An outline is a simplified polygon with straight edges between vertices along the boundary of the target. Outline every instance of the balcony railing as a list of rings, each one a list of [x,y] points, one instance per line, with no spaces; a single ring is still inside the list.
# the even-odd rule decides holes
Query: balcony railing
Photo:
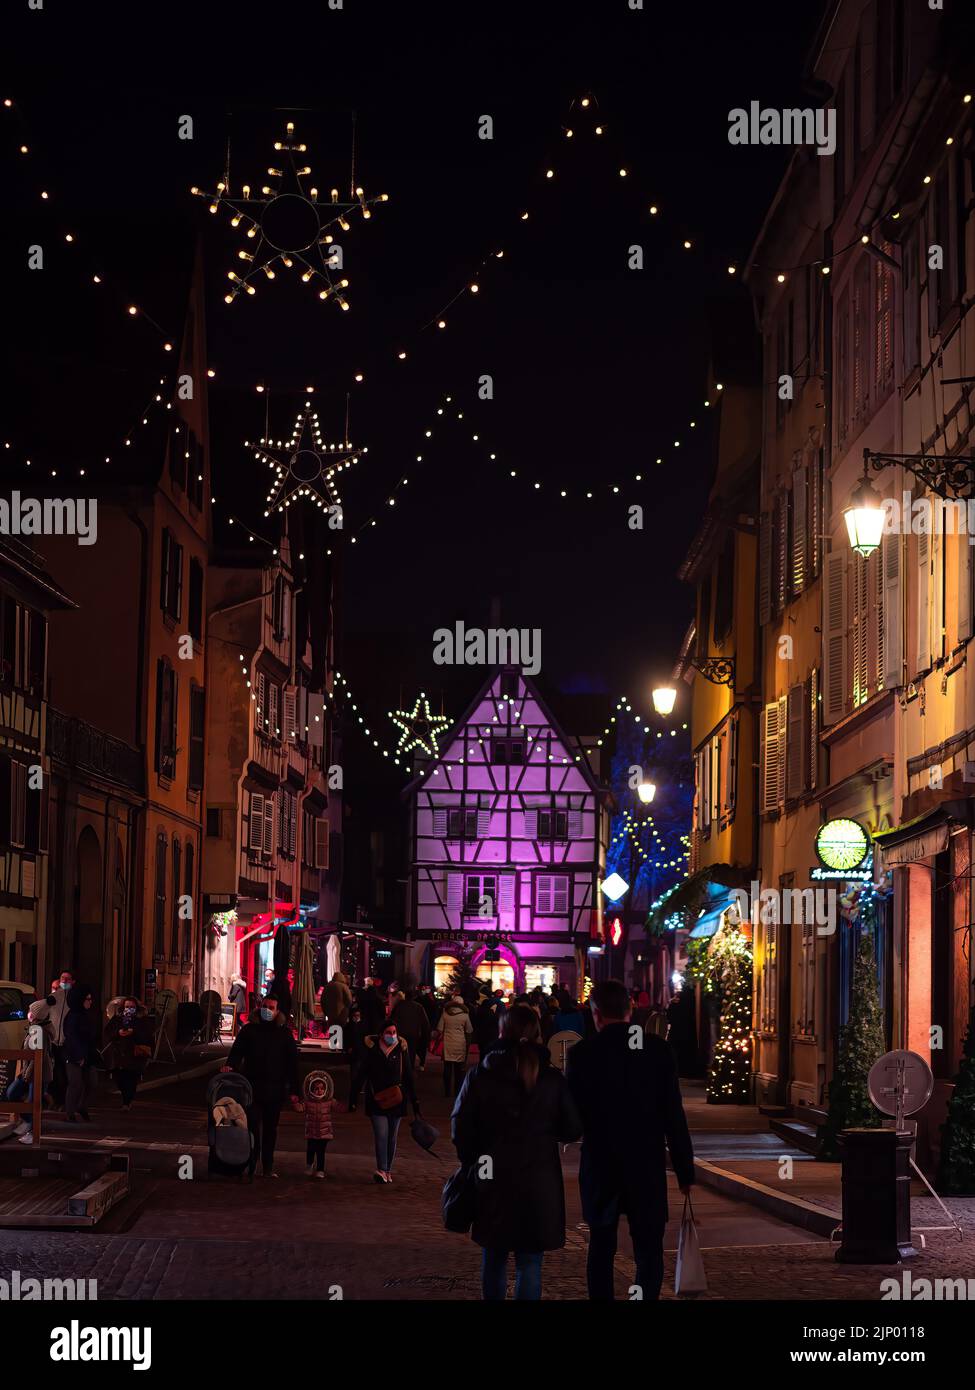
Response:
[[[66,765],[73,771],[88,773],[140,794],[144,793],[145,777],[144,757],[140,750],[96,728],[85,721],[49,707],[47,713],[47,750],[52,758]]]

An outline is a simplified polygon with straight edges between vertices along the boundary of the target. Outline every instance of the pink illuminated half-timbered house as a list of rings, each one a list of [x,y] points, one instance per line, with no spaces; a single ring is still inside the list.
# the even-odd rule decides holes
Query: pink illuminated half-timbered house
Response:
[[[440,742],[438,758],[426,761],[407,791],[411,804],[411,847],[410,936],[416,944],[427,943],[425,976],[441,985],[459,960],[469,960],[477,975],[498,987],[520,991],[558,983],[581,990],[588,949],[602,938],[600,881],[603,875],[609,821],[605,790],[598,785],[581,744],[564,735],[530,679],[514,668],[493,672],[466,714]]]

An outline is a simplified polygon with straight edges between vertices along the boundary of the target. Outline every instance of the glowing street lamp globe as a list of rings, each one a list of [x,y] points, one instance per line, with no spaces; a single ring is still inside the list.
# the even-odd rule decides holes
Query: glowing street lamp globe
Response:
[[[668,716],[673,710],[677,696],[677,689],[671,686],[659,686],[652,691],[652,698],[655,711],[662,716]]]
[[[628,890],[629,885],[618,873],[614,872],[600,884],[600,888],[609,901],[614,902],[619,901]]]
[[[656,785],[651,782],[641,782],[637,788],[639,798],[642,803],[649,804],[653,801],[656,790]]]
[[[843,513],[851,546],[855,552],[867,559],[880,545],[884,529],[885,515],[880,496],[865,476],[851,494],[850,502]]]

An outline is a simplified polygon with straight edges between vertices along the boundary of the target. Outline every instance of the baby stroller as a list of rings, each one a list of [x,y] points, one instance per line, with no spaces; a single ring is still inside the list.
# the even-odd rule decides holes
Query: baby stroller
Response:
[[[247,1110],[254,1096],[249,1081],[240,1073],[230,1072],[215,1075],[208,1085],[207,1100],[208,1174],[242,1177],[249,1164],[254,1144],[254,1136],[247,1127]]]

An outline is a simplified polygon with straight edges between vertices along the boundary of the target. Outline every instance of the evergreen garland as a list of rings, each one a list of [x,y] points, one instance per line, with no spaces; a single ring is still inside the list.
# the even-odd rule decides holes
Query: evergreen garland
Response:
[[[947,1122],[941,1126],[942,1139],[937,1183],[940,1193],[975,1196],[975,1010],[970,1015],[963,1053],[952,1096],[948,1106]]]
[[[706,987],[721,998],[719,1033],[708,1076],[706,1098],[708,1103],[747,1104],[751,1098],[752,951],[750,943],[738,926],[727,923],[715,934],[706,958]]]
[[[886,1051],[873,942],[872,915],[865,908],[861,921],[861,936],[854,964],[849,1016],[839,1035],[835,1073],[829,1084],[827,1121],[820,1131],[817,1159],[836,1161],[840,1156],[836,1138],[843,1129],[881,1127],[882,1117],[869,1098],[867,1082],[870,1068]]]

